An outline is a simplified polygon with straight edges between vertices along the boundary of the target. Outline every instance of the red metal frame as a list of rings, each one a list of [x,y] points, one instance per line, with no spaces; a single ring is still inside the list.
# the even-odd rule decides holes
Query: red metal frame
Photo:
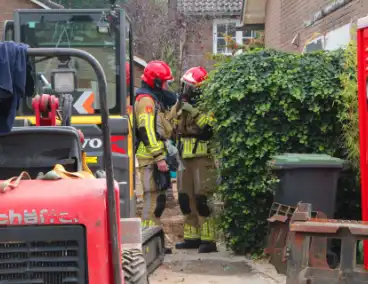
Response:
[[[358,29],[357,39],[358,41],[358,91],[359,113],[360,148],[361,184],[362,212],[362,217],[364,221],[368,221],[368,146],[368,105],[367,91],[368,71],[368,19],[364,20],[360,20],[360,25]],[[364,265],[367,270],[368,268],[368,241],[364,241]],[[363,24],[367,21],[367,25]]]
[[[368,240],[368,226],[367,222],[358,221],[327,219],[326,215],[313,218],[311,213],[313,205],[304,203],[299,203],[291,218],[287,252],[287,275],[286,284],[327,284],[331,283],[342,284],[347,284],[367,283],[368,279],[368,272],[360,268],[356,261],[356,245],[359,240]],[[341,252],[339,258],[330,253],[330,263],[326,261],[328,244],[331,239],[339,239],[341,242]],[[336,258],[333,261],[332,257]]]
[[[57,112],[59,105],[59,99],[53,95],[44,94],[40,95],[36,95],[32,100],[32,107],[35,112],[36,126],[56,126],[57,116]],[[84,135],[81,130],[77,129],[79,135],[82,145],[84,141]],[[114,145],[111,146],[114,147]]]

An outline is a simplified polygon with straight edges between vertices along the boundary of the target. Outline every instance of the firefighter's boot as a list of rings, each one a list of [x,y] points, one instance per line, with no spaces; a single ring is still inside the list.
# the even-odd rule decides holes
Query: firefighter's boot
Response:
[[[199,228],[197,228],[188,224],[184,224],[184,241],[179,243],[176,243],[175,247],[177,248],[175,249],[198,249],[201,243],[200,236],[200,232]]]
[[[210,217],[205,221],[201,227],[201,243],[198,249],[199,254],[200,253],[206,253],[217,252],[216,240],[215,235],[215,224],[214,219]]]
[[[201,243],[198,249],[198,253],[208,253],[217,252],[217,246],[215,241],[201,241]]]
[[[197,249],[199,248],[201,244],[201,240],[199,239],[194,239],[190,240],[184,239],[184,241],[182,242],[176,243],[175,247],[180,250],[181,249]]]

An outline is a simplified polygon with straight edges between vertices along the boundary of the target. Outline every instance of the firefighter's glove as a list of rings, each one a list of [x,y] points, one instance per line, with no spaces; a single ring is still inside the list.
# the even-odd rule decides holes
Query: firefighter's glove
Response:
[[[155,182],[156,188],[159,192],[164,191],[166,191],[171,185],[171,179],[170,172],[166,171],[166,172],[161,171],[158,169],[158,165],[157,164],[154,168],[153,173],[153,177]]]
[[[157,165],[158,170],[161,172],[168,172],[169,170],[168,166],[165,160],[161,160],[156,163]]]
[[[194,108],[191,104],[184,102],[181,109],[184,111],[185,111],[189,112],[192,116],[196,116],[199,112],[196,108]]]

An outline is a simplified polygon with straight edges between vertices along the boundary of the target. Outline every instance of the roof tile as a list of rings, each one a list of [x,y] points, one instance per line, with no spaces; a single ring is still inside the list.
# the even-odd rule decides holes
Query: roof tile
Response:
[[[242,8],[242,0],[178,0],[178,10],[183,13],[189,15],[240,15]]]

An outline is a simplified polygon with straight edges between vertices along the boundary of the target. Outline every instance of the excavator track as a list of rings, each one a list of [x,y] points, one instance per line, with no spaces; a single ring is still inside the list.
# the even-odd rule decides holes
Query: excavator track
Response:
[[[165,244],[164,232],[161,227],[156,226],[154,227],[142,227],[142,249],[144,256],[146,262],[148,275],[151,274],[163,263],[165,255],[165,247],[164,242]]]

